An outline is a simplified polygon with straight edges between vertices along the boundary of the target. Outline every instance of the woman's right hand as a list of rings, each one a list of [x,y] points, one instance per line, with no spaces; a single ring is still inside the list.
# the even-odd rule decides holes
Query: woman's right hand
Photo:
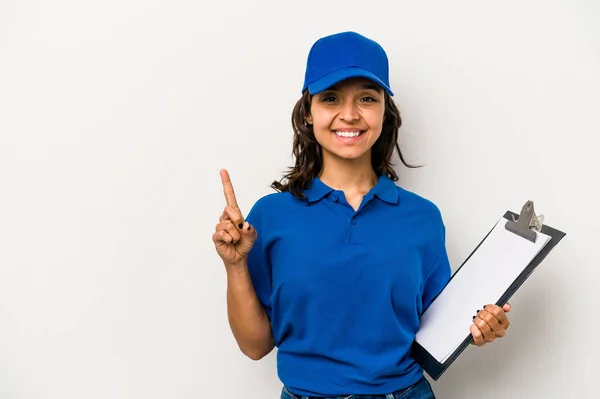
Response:
[[[226,206],[219,220],[213,238],[217,252],[222,259],[226,267],[234,267],[243,265],[258,236],[257,231],[247,222],[245,222],[237,203],[233,187],[227,170],[222,169],[220,172],[226,202]]]

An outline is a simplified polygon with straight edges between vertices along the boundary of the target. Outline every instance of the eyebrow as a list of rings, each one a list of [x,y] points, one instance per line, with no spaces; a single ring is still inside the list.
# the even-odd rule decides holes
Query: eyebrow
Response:
[[[381,90],[382,90],[378,85],[374,84],[365,84],[364,86],[363,84],[363,89],[370,89],[374,90],[378,92]]]
[[[377,85],[373,83],[367,83],[362,86],[361,89],[370,89],[379,92],[383,89]],[[339,90],[339,85],[336,84],[328,88],[327,90],[333,90],[331,91]]]

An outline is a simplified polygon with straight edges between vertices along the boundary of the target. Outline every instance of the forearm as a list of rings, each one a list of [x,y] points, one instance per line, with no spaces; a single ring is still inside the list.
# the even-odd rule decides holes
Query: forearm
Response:
[[[226,267],[227,273],[227,298],[228,316],[231,329],[240,349],[244,354],[252,359],[257,360],[265,356],[273,349],[274,345],[270,322],[257,296],[249,274],[247,264],[233,267]]]

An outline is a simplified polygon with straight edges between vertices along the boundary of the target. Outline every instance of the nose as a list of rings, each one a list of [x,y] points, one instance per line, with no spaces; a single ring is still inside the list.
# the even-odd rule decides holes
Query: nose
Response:
[[[356,105],[353,101],[345,101],[340,112],[340,118],[345,121],[355,121],[359,119],[360,118]]]

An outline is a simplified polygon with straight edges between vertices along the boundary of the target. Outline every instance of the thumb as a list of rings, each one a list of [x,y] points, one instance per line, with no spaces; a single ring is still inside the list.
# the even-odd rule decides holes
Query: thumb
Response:
[[[248,222],[244,222],[243,226],[241,230],[242,238],[240,241],[240,251],[244,254],[248,254],[253,247],[255,242],[258,237],[258,233],[255,228],[251,226]]]
[[[502,307],[504,311],[504,312],[509,313],[511,309],[511,305],[508,303],[507,303]]]

